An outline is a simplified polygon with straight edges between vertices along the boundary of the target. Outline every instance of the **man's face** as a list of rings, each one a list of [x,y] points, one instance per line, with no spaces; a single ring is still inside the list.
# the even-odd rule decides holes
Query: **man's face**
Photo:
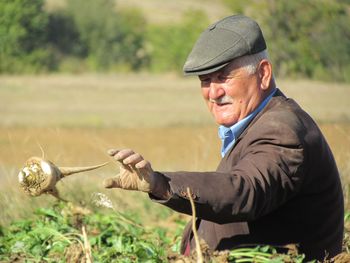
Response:
[[[236,67],[233,61],[223,69],[216,72],[200,76],[202,94],[207,104],[210,111],[219,125],[223,125],[227,127],[231,126],[244,118],[256,109],[262,100],[263,95],[260,86],[259,73],[250,74],[243,68]]]

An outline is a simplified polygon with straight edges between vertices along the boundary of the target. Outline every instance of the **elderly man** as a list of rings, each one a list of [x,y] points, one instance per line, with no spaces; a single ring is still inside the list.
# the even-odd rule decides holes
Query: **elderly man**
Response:
[[[210,26],[202,33],[185,63],[184,69],[185,75],[198,75],[201,85],[201,92],[208,107],[219,127],[219,134],[222,141],[222,159],[216,171],[208,172],[157,172],[152,169],[151,164],[140,155],[129,149],[113,150],[108,153],[121,163],[121,171],[117,177],[106,179],[104,183],[107,188],[119,188],[148,192],[151,199],[181,213],[191,214],[191,209],[186,190],[188,186],[192,191],[197,213],[197,228],[199,237],[205,240],[212,250],[223,250],[241,246],[253,246],[259,244],[269,244],[275,246],[281,246],[292,243],[297,244],[301,253],[305,253],[307,259],[322,259],[333,256],[341,252],[343,232],[343,195],[337,167],[328,144],[314,121],[295,101],[286,97],[276,86],[272,71],[272,67],[266,52],[266,44],[260,28],[256,22],[245,16],[237,15],[225,18]],[[184,231],[181,252],[187,255],[194,245],[191,227],[189,224]]]

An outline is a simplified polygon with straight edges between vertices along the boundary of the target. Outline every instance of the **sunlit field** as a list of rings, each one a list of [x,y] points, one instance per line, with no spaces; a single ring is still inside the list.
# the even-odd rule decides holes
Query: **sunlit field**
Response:
[[[73,175],[57,184],[61,196],[74,203],[90,207],[93,193],[104,193],[110,198],[118,211],[131,213],[140,218],[146,226],[165,226],[172,230],[177,219],[185,217],[149,201],[146,194],[119,190],[105,190],[102,186],[103,179],[118,174],[118,165],[106,155],[106,151],[111,148],[131,148],[141,153],[146,159],[150,160],[155,170],[164,171],[188,170],[195,171],[215,170],[220,158],[220,142],[217,136],[217,127],[208,112],[200,94],[199,82],[195,77],[185,78],[174,75],[80,75],[76,76],[62,75],[36,76],[0,76],[0,208],[1,212],[0,225],[6,226],[12,221],[31,217],[34,210],[40,207],[50,207],[57,201],[51,196],[29,197],[20,190],[16,176],[28,157],[35,156],[43,156],[60,166],[87,166],[109,161],[108,165],[96,171]],[[303,106],[318,123],[332,148],[345,186],[350,180],[350,86],[341,84],[300,81],[277,80],[278,86],[286,95],[292,97]]]
[[[53,198],[48,195],[30,199],[19,190],[17,182],[17,173],[29,156],[42,156],[62,166],[77,165],[91,165],[111,160],[109,165],[99,170],[73,176],[60,183],[65,185],[64,190],[68,196],[89,198],[92,192],[102,191],[102,180],[117,173],[119,167],[105,154],[108,148],[131,148],[141,153],[146,159],[150,160],[155,170],[214,170],[219,160],[220,141],[217,137],[217,128],[206,108],[202,100],[198,81],[195,77],[185,78],[173,75],[92,75],[70,76],[54,75],[50,76],[0,76],[0,96],[2,101],[0,107],[0,169],[1,191],[0,208],[2,212],[0,222],[5,223],[23,216],[39,203],[51,202]],[[278,85],[285,93],[300,103],[318,122],[332,148],[341,173],[345,181],[350,177],[350,93],[350,86],[304,81],[278,81]],[[111,190],[106,193],[132,199],[135,194],[118,190]],[[142,198],[141,208],[148,198],[141,194],[136,194],[137,198]],[[126,208],[139,208],[139,204],[130,204]],[[77,192],[75,184],[80,184]]]

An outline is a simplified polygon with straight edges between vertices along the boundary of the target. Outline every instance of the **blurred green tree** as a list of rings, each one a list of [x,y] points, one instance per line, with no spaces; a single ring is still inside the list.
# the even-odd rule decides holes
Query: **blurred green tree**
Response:
[[[117,9],[113,0],[68,0],[66,13],[73,20],[69,22],[79,35],[76,39],[75,46],[78,47],[75,51],[71,50],[73,54],[81,56],[86,54],[89,67],[95,70],[106,70],[116,67],[124,67],[130,70],[138,70],[146,63],[147,59],[145,52],[143,50],[143,42],[146,23],[141,13],[135,9],[129,10],[125,10]],[[70,27],[66,27],[68,32]],[[70,30],[70,34],[75,33]],[[64,43],[63,47],[68,47]]]
[[[48,22],[48,15],[42,10],[43,6],[43,0],[0,0],[0,72],[7,72],[11,73],[22,72],[37,72],[48,69],[52,66],[52,57],[47,49],[47,37],[46,30]]]
[[[150,70],[157,72],[171,71],[180,72],[182,68],[187,56],[191,50],[194,43],[199,36],[200,33],[208,26],[209,20],[205,13],[197,10],[191,10],[184,14],[184,17],[181,22],[177,24],[165,25],[155,25],[149,26],[147,36],[146,49],[150,56]]]
[[[73,20],[72,16],[68,15],[65,10],[58,10],[49,14],[48,35],[48,40],[51,46],[58,56],[71,56],[69,55],[80,57],[82,58],[87,55],[87,47],[85,43],[80,39],[80,35]]]

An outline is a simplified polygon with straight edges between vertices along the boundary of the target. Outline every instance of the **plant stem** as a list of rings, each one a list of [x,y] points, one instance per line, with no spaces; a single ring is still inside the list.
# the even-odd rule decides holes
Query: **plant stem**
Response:
[[[203,257],[200,245],[196,227],[196,215],[195,206],[190,189],[187,186],[187,191],[188,197],[190,201],[192,212],[192,229],[195,241],[196,246],[197,258],[197,263],[203,263]]]
[[[86,259],[86,263],[93,263],[91,252],[91,250],[90,243],[89,243],[85,228],[84,224],[82,227],[82,232],[84,240],[84,244]]]

